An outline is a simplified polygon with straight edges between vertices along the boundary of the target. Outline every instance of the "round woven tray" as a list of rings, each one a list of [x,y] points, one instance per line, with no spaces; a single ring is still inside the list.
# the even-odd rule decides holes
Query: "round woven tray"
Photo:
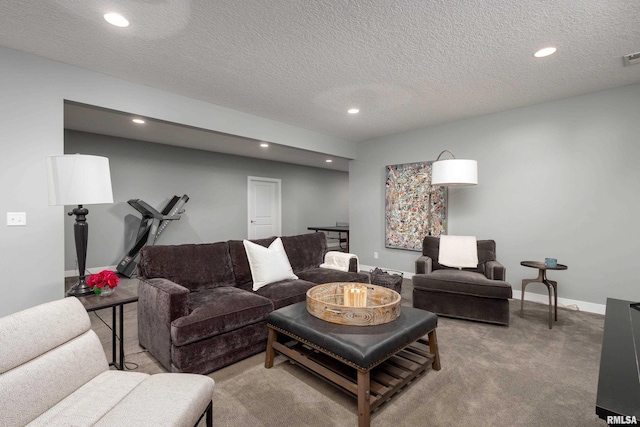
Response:
[[[316,286],[308,290],[306,295],[307,309],[310,314],[320,319],[338,324],[364,326],[377,325],[390,322],[398,318],[401,310],[401,295],[391,289],[379,286],[367,284],[357,284],[345,282],[329,283]],[[366,287],[367,294],[366,307],[356,307],[344,305],[344,286],[355,286]]]

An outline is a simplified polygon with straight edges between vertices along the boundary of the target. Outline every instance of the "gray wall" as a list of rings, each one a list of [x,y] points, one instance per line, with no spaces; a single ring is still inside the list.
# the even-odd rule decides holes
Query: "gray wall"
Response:
[[[359,254],[363,263],[411,271],[416,253],[384,249],[384,165],[432,159],[443,149],[450,149],[460,157],[477,158],[481,172],[479,187],[450,190],[450,232],[496,238],[500,257],[507,265],[509,281],[519,290],[519,280],[534,272],[518,265],[520,260],[554,256],[570,266],[568,271],[555,273],[560,283],[560,296],[602,304],[606,295],[639,300],[635,259],[639,251],[638,207],[639,160],[637,128],[640,117],[640,86],[636,85],[526,108],[357,144],[357,161],[352,162],[349,185],[349,208],[352,250]],[[64,296],[64,249],[65,208],[48,205],[44,156],[64,153],[63,104],[67,100],[192,126],[352,158],[356,155],[356,144],[86,70],[0,47],[0,118],[3,179],[1,183],[0,212],[27,212],[27,227],[0,227],[0,268],[3,274],[0,316]],[[381,253],[379,261],[372,258],[374,249]]]
[[[130,199],[141,199],[159,210],[175,195],[187,194],[190,199],[180,220],[167,227],[157,244],[170,244],[212,242],[247,238],[247,176],[255,176],[282,179],[282,235],[290,235],[309,232],[307,226],[329,224],[348,220],[348,174],[343,172],[177,147],[75,131],[65,130],[65,152],[99,155],[109,157],[115,204],[86,206],[90,211],[87,218],[90,228],[87,268],[92,272],[92,268],[116,265],[130,248],[139,224],[140,214],[126,202]],[[69,271],[77,269],[73,229],[74,217],[65,217],[65,270]]]
[[[640,301],[640,283],[637,266],[640,253],[640,199],[638,187],[640,183],[640,84],[624,87],[490,115],[365,142],[357,144],[357,160],[350,163],[350,201],[351,249],[359,255],[361,263],[412,272],[418,253],[384,248],[384,191],[385,165],[434,160],[443,149],[448,149],[458,157],[478,160],[479,186],[449,189],[449,234],[470,235],[497,240],[498,258],[506,265],[508,281],[519,291],[522,278],[534,278],[538,271],[519,266],[521,260],[542,260],[546,257],[554,257],[570,268],[566,271],[549,273],[559,284],[559,297],[604,305],[607,296]],[[531,285],[526,292],[547,292],[543,285]],[[372,258],[374,250],[380,253],[379,259]]]
[[[64,296],[64,223],[69,220],[62,206],[48,206],[45,156],[62,154],[64,146],[63,109],[65,100],[141,115],[156,119],[329,154],[347,158],[355,157],[355,144],[348,141],[214,105],[31,55],[0,47],[0,130],[0,145],[2,149],[0,164],[3,179],[0,185],[0,212],[27,212],[27,227],[0,227],[0,270],[3,276],[0,303],[0,316]],[[99,225],[90,222],[95,229]]]

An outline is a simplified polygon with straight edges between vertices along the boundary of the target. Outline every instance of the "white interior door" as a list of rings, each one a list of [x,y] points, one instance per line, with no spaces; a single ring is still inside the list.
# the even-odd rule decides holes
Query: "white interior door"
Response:
[[[248,179],[248,239],[256,239],[281,235],[281,179],[262,178],[249,176]]]

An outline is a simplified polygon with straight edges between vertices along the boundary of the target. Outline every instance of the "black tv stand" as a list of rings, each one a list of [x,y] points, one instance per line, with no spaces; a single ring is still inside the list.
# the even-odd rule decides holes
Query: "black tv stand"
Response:
[[[596,414],[610,425],[621,425],[626,424],[634,417],[640,424],[640,375],[639,371],[640,333],[640,312],[638,308],[640,304],[628,301],[608,298],[606,306],[606,314],[600,364],[596,408]]]

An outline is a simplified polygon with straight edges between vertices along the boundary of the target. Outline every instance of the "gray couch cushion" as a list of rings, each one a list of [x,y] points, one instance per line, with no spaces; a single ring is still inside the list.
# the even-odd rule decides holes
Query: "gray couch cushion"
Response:
[[[369,276],[364,273],[347,272],[331,269],[318,267],[302,271],[296,273],[300,279],[319,284],[335,282],[350,282],[369,283]]]
[[[244,326],[263,321],[273,309],[274,305],[270,300],[254,293],[233,287],[219,287],[189,294],[188,301],[191,310],[190,314],[175,320],[171,325],[171,337],[173,345],[180,346],[238,329]]]
[[[273,301],[274,307],[276,309],[295,303],[306,300],[306,292],[317,284],[302,280],[287,280],[269,284],[260,288],[256,293],[261,296]]]
[[[196,291],[221,286],[235,286],[235,278],[227,242],[217,242],[217,243],[147,246],[142,249],[138,269],[139,275],[148,278],[164,278],[181,285],[192,291]]]
[[[324,262],[324,256],[327,251],[326,242],[326,234],[318,232],[316,233],[310,233],[293,236],[283,236],[281,239],[294,273],[317,267]]]

